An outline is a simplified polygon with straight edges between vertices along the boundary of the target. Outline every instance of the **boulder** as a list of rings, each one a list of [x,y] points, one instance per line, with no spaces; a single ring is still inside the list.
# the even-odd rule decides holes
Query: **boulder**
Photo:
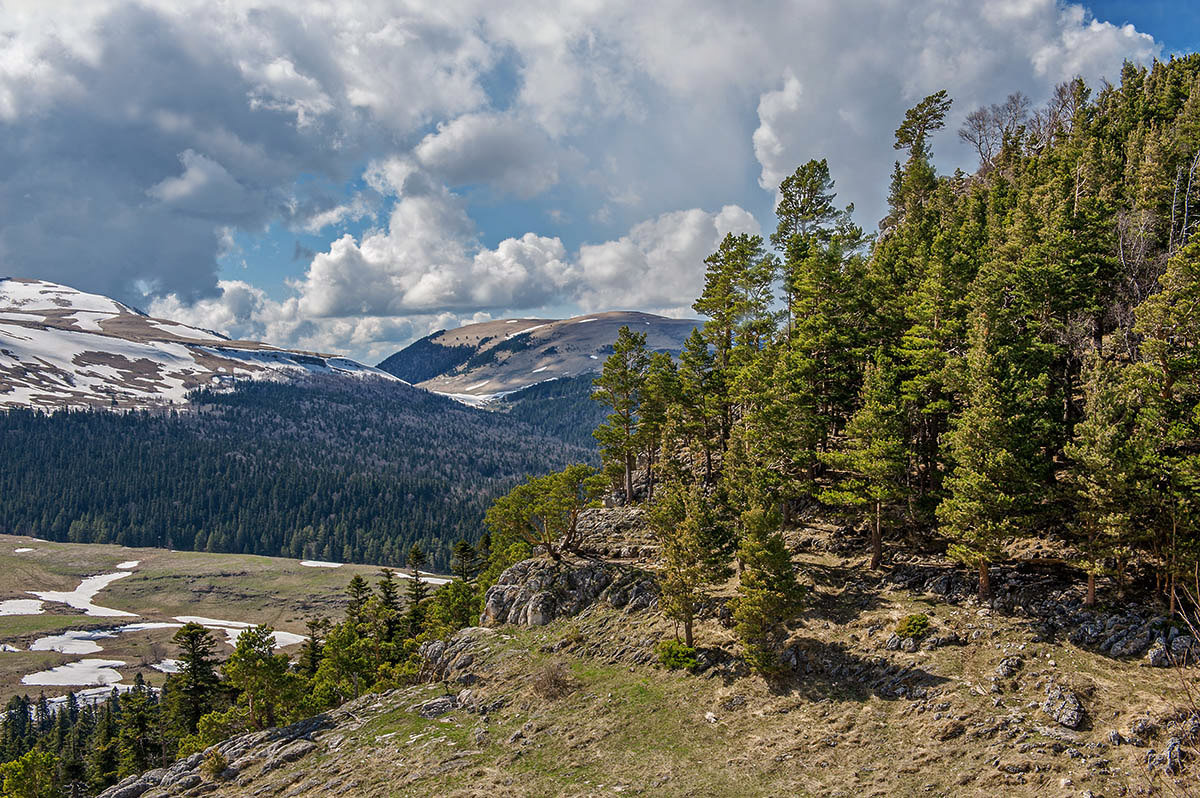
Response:
[[[439,696],[409,709],[424,718],[435,718],[446,714],[455,709],[458,705],[457,699],[453,696]]]
[[[1145,658],[1148,664],[1152,667],[1162,668],[1171,665],[1171,660],[1168,654],[1168,650],[1163,640],[1159,639],[1150,647],[1146,654]]]
[[[1079,729],[1083,724],[1086,717],[1086,712],[1077,694],[1052,683],[1047,689],[1046,699],[1042,706],[1043,712],[1060,725],[1073,730]]]

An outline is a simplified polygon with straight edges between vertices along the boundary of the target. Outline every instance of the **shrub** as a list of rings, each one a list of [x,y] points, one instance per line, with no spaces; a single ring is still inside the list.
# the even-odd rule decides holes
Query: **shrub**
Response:
[[[930,623],[928,616],[922,613],[908,615],[902,619],[897,626],[895,632],[900,638],[919,638],[929,631]]]
[[[559,698],[574,690],[578,685],[567,666],[562,661],[555,661],[546,664],[533,673],[531,681],[534,692],[543,699],[551,700]]]
[[[659,641],[654,649],[660,663],[668,669],[673,670],[683,669],[690,670],[698,665],[695,648],[686,645],[678,639],[671,638]]]
[[[228,763],[225,757],[215,748],[211,748],[204,756],[201,766],[202,773],[209,778],[215,780],[221,777],[228,767]]]

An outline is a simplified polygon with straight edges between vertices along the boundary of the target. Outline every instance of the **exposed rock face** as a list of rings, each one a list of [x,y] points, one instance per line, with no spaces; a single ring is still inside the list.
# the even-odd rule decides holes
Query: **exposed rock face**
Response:
[[[643,508],[635,506],[612,507],[587,509],[581,512],[578,521],[580,537],[580,549],[586,552],[606,557],[614,558],[644,560],[657,557],[658,546],[647,524]]]
[[[470,627],[459,631],[447,640],[436,640],[423,643],[418,652],[428,669],[432,678],[468,684],[474,681],[475,677],[471,670],[477,658],[476,652],[477,646],[484,645],[486,641],[496,635],[495,630],[478,627]]]
[[[332,727],[354,709],[359,702],[353,702],[331,713],[316,716],[289,726],[236,736],[207,750],[217,750],[230,765],[219,777],[220,781],[241,783],[254,776],[260,776],[306,756],[320,748],[313,740],[314,734]],[[214,789],[213,780],[200,772],[205,754],[197,753],[178,761],[166,768],[155,769],[126,779],[102,792],[97,798],[162,798],[186,794],[198,794]],[[377,696],[367,696],[363,700],[376,700]]]
[[[534,557],[511,566],[486,593],[480,624],[486,626],[505,624],[543,626],[557,618],[573,616],[599,601],[605,601],[614,607],[632,610],[652,607],[657,605],[657,586],[650,575],[635,569],[624,569],[602,562],[573,563]]]

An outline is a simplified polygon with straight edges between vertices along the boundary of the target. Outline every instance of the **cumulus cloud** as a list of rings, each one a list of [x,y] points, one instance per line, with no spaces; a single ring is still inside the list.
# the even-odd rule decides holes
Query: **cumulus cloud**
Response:
[[[558,182],[561,161],[566,157],[540,127],[529,121],[505,114],[474,113],[461,116],[448,123],[439,125],[437,131],[426,136],[414,149],[415,159],[429,172],[449,184],[458,186],[481,184],[524,198],[536,196]]]
[[[549,15],[536,3],[359,0],[352,4],[305,0],[103,0],[75,5],[69,15],[41,1],[11,0],[0,19],[0,112],[0,271],[53,279],[137,302],[141,285],[166,307],[294,344],[303,341],[367,352],[378,341],[417,334],[443,313],[458,318],[566,304],[686,309],[699,284],[698,265],[725,229],[754,229],[751,208],[764,224],[777,182],[809,158],[828,157],[842,201],[855,201],[866,227],[879,218],[893,154],[890,135],[907,106],[944,87],[956,100],[947,132],[933,143],[943,167],[972,165],[951,131],[968,111],[1020,89],[1038,101],[1064,78],[1116,76],[1124,58],[1148,62],[1161,48],[1145,33],[1093,19],[1081,5],[1045,0],[809,0],[800,10],[785,4],[730,4],[712,0],[563,2]],[[286,285],[272,273],[271,299],[249,253],[245,283],[221,281],[217,259],[232,250],[231,238],[281,228],[325,237]]]
[[[726,206],[716,213],[695,209],[667,213],[637,225],[625,236],[613,241],[581,247],[575,272],[578,301],[585,310],[618,309],[641,309],[673,316],[692,316],[690,305],[703,287],[704,277],[703,260],[714,251],[727,233],[760,233],[759,224],[748,212],[738,206]]]

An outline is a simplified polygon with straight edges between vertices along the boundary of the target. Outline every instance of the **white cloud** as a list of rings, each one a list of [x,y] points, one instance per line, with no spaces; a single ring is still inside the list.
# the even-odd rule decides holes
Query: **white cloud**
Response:
[[[427,170],[439,179],[453,186],[484,184],[522,198],[530,198],[544,191],[559,181],[560,161],[564,156],[540,127],[533,123],[510,115],[489,113],[473,113],[461,116],[448,123],[439,125],[437,131],[426,136],[414,149],[415,159]]]
[[[695,209],[668,213],[636,225],[629,234],[614,241],[580,247],[574,283],[579,304],[587,311],[607,309],[642,309],[674,316],[691,316],[690,305],[699,294],[704,282],[704,259],[714,251],[727,233],[760,233],[759,226],[751,214],[738,206],[726,206],[716,213]]]

